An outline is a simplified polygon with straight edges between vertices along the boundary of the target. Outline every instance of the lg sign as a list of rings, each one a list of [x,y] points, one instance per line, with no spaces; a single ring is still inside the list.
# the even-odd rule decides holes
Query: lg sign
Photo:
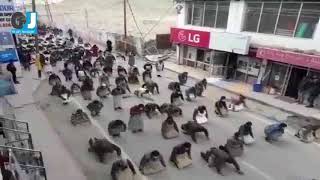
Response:
[[[199,47],[205,47],[207,48],[209,46],[210,34],[209,32],[196,31],[192,30],[188,30],[175,28],[171,28],[171,40],[173,43],[177,43],[186,44]]]
[[[188,40],[188,42],[190,42],[199,43],[200,41],[200,36],[199,34],[185,33],[184,29],[183,31],[182,29],[181,32],[180,30],[178,34],[178,38],[180,41],[184,41]]]

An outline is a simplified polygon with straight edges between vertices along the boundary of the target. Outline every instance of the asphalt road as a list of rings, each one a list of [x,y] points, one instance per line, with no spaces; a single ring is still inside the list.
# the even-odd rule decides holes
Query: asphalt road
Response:
[[[164,140],[161,135],[161,122],[166,119],[166,115],[159,115],[150,120],[145,117],[145,129],[143,133],[133,134],[127,131],[119,138],[113,138],[113,141],[120,145],[133,161],[138,165],[144,153],[154,149],[159,150],[167,161],[167,168],[164,172],[147,177],[153,180],[171,180],[194,179],[208,180],[211,179],[232,180],[236,179],[243,180],[305,180],[313,178],[320,178],[320,174],[319,169],[320,165],[319,146],[315,144],[304,144],[292,136],[293,132],[287,132],[279,142],[271,143],[265,142],[263,131],[265,126],[274,122],[267,117],[281,116],[285,117],[287,114],[273,108],[254,103],[249,101],[248,105],[250,109],[242,112],[231,112],[227,118],[219,118],[214,113],[213,103],[223,95],[231,98],[232,95],[217,88],[209,86],[205,92],[203,97],[198,98],[192,102],[185,102],[181,108],[183,109],[183,116],[175,119],[179,126],[184,123],[192,119],[193,109],[200,105],[206,105],[209,112],[209,122],[204,125],[209,131],[210,137],[210,141],[200,134],[198,136],[198,143],[193,143],[190,137],[180,133],[180,137],[170,140]],[[79,106],[84,107],[88,104],[88,101],[84,101],[81,96],[75,96],[73,101],[70,105],[62,106],[60,101],[56,98],[46,96],[50,93],[48,83],[44,81],[36,94],[36,99],[40,101],[40,105],[55,129],[75,158],[80,164],[89,179],[112,179],[108,174],[112,159],[105,166],[98,163],[92,155],[87,152],[87,145],[88,137],[96,136],[101,137],[102,135],[97,128],[93,128],[92,125],[87,125],[72,127],[68,121],[73,110]],[[239,175],[235,172],[233,167],[228,165],[223,170],[225,176],[221,176],[216,173],[215,169],[208,168],[206,163],[200,158],[200,152],[208,149],[213,146],[218,146],[225,143],[227,139],[237,130],[239,126],[248,121],[252,121],[254,133],[256,140],[255,144],[245,147],[245,152],[243,156],[237,159],[245,175]],[[113,111],[112,96],[103,101],[104,107],[99,117],[95,118],[99,126],[107,133],[107,126],[109,122],[116,119],[120,119],[127,123],[129,119],[129,107],[142,103],[150,102],[133,96],[123,100],[123,110],[118,112]],[[187,140],[192,143],[192,153],[193,163],[190,167],[180,170],[177,169],[168,162],[172,147]],[[165,71],[162,78],[156,77],[155,71],[152,79],[160,85],[160,95],[154,95],[153,97],[156,103],[161,104],[170,101],[170,96],[171,92],[167,87],[169,82],[177,80],[177,74],[169,71]],[[195,80],[189,79],[187,85],[182,87],[183,92],[186,87],[194,84]],[[132,92],[139,86],[130,85]],[[141,67],[142,61],[137,61],[138,66]],[[110,80],[114,84],[114,78]],[[97,85],[97,79],[94,84]]]

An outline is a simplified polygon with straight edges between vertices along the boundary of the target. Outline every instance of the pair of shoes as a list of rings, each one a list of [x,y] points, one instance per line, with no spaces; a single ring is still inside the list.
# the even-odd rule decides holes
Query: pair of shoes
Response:
[[[313,108],[315,106],[311,104],[304,107],[308,108]]]

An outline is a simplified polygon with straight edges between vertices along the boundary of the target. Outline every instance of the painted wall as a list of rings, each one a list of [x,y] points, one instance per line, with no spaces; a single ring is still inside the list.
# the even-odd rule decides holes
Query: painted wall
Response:
[[[218,29],[203,27],[198,27],[189,25],[185,25],[186,14],[187,8],[183,8],[182,13],[178,15],[177,22],[177,27],[186,28],[195,30],[217,32],[223,32],[238,33],[243,35],[247,35],[251,37],[251,44],[259,46],[267,46],[279,48],[297,49],[306,51],[313,50],[320,52],[320,25],[317,26],[317,28],[314,34],[314,39],[295,38],[283,36],[266,34],[258,33],[245,32],[241,32],[245,16],[246,6],[245,2],[241,1],[239,2],[233,1],[235,2],[231,2],[229,11],[228,24],[227,29]],[[318,23],[320,24],[320,18]]]

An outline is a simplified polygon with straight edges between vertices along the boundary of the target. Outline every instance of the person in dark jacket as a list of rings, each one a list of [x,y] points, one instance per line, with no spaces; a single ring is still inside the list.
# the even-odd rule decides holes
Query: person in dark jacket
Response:
[[[174,163],[175,166],[179,169],[181,169],[188,166],[192,164],[191,149],[191,143],[187,142],[184,142],[184,143],[176,145],[177,146],[173,147],[170,157],[170,162]]]
[[[226,103],[226,97],[224,96],[222,96],[219,101],[218,100],[215,104],[215,113],[219,116],[223,117],[223,116],[227,115],[228,111],[228,109]]]
[[[252,130],[252,122],[249,121],[239,127],[238,134],[239,132],[239,139],[241,139],[244,143],[245,144],[250,144],[254,142],[254,138]]]
[[[164,121],[163,121],[161,129],[161,132],[164,139],[170,139],[175,138],[179,136],[179,130],[177,125],[175,121],[174,121],[172,116],[168,116],[168,118]]]
[[[147,71],[148,69],[151,73],[153,68],[151,63],[146,63],[143,68],[145,68],[143,69]]]
[[[304,100],[304,97],[306,93],[312,86],[313,85],[312,78],[311,76],[305,76],[300,82],[298,86],[298,94],[297,101],[299,104],[303,104]]]
[[[205,152],[201,152],[201,157],[208,163],[209,167],[215,167],[218,173],[218,174],[223,175],[221,171],[223,167],[226,163],[229,163],[234,165],[236,169],[238,174],[244,174],[240,169],[240,167],[235,158],[230,155],[227,149],[223,146],[219,146],[219,148],[214,147]]]
[[[65,64],[65,67],[63,71],[62,72],[65,77],[65,81],[71,81],[72,79],[72,71],[66,66],[69,64]]]
[[[309,105],[305,106],[308,108],[310,108],[314,107],[314,101],[318,96],[320,93],[320,80],[317,76],[314,80],[314,88],[311,90],[310,95],[308,99]]]
[[[182,93],[180,92],[182,91],[176,91],[172,92],[170,99],[171,103],[175,105],[175,106],[179,106],[183,104],[184,98]]]
[[[244,144],[242,140],[240,140],[239,136],[240,136],[238,132],[236,132],[232,137],[228,139],[225,145],[225,147],[228,151],[233,157],[238,157],[242,155],[244,151]]]
[[[106,51],[111,53],[113,48],[112,46],[112,42],[109,40],[108,39],[106,43],[107,47]]]
[[[148,82],[152,81],[152,75],[151,70],[148,69],[146,70],[142,73],[143,80],[144,82]]]
[[[154,151],[149,152],[145,154],[144,155],[142,158],[140,162],[139,169],[141,172],[141,173],[145,175],[158,173],[166,168],[166,165],[162,155],[158,150],[154,150]]]
[[[190,135],[192,139],[196,144],[197,142],[196,135],[200,132],[204,133],[208,140],[209,138],[209,133],[207,129],[203,126],[199,124],[196,122],[192,121],[188,121],[188,122],[181,125],[181,129],[182,129],[184,134],[189,135]]]
[[[19,84],[19,81],[17,81],[16,72],[17,69],[16,68],[13,62],[11,62],[7,65],[7,69],[12,75],[12,79],[15,84]]]
[[[179,74],[178,75],[178,79],[181,85],[187,84],[186,83],[188,79],[188,72],[184,72]]]
[[[131,179],[135,179],[136,171],[134,167],[132,162],[128,159],[121,159],[116,161],[112,164],[111,173],[112,180],[121,180],[125,179],[127,180]]]

